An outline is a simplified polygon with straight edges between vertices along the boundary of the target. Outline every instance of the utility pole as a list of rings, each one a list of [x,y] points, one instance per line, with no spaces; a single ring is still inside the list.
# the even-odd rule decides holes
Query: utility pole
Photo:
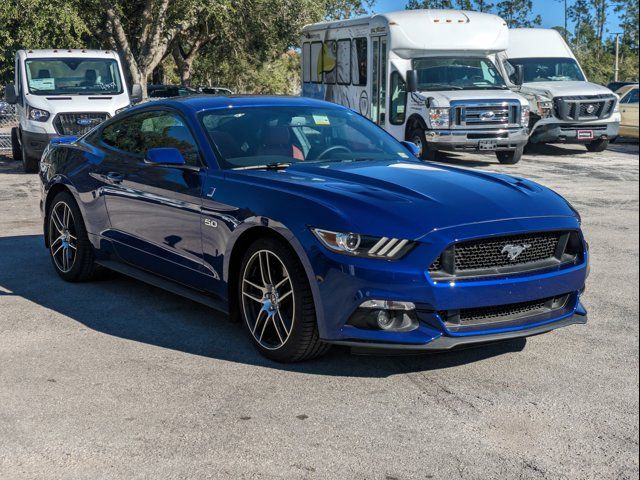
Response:
[[[620,33],[615,33],[615,58],[614,77],[614,81],[618,82],[619,72],[619,41]]]
[[[564,33],[565,41],[569,42],[568,41],[568,29],[567,10],[568,6],[567,4],[567,0],[564,0]]]

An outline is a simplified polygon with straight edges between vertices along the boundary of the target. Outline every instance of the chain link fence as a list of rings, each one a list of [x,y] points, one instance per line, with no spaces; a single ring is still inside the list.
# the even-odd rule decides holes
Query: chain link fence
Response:
[[[15,105],[11,105],[0,100],[0,154],[7,154],[11,152],[11,129],[18,125],[18,118],[16,112]]]

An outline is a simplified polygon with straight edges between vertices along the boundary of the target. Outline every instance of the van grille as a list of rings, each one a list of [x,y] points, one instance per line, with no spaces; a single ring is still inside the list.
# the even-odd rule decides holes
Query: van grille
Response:
[[[54,128],[59,135],[83,135],[110,117],[106,112],[95,112],[91,113],[87,112],[82,113],[61,113],[57,114],[53,122]]]
[[[521,107],[519,102],[513,101],[495,103],[485,103],[475,102],[471,104],[456,102],[452,102],[453,113],[452,118],[453,128],[501,128],[516,127],[520,126],[521,118]]]
[[[608,118],[613,114],[617,100],[614,95],[604,94],[605,95],[583,96],[576,96],[558,97],[554,99],[554,113],[557,118],[568,121],[580,121],[604,119]]]

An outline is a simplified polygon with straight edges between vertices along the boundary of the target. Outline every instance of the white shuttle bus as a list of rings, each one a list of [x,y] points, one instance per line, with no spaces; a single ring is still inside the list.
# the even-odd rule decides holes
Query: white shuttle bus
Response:
[[[494,151],[500,162],[513,165],[519,161],[528,138],[529,106],[527,99],[510,90],[491,58],[508,47],[508,29],[505,21],[494,15],[472,12],[448,10],[408,10],[343,21],[328,22],[305,26],[302,38],[302,95],[322,99],[347,106],[372,120],[400,140],[408,140],[419,145],[424,159],[434,159],[440,150]]]
[[[25,172],[37,172],[40,158],[52,138],[71,135],[76,136],[82,135],[103,121],[129,106],[131,102],[141,100],[141,88],[135,84],[130,97],[119,57],[114,51],[50,49],[46,50],[19,50],[15,57],[15,83],[5,87],[5,96],[8,103],[16,104],[19,123],[11,132],[13,155],[15,159],[21,159]]]

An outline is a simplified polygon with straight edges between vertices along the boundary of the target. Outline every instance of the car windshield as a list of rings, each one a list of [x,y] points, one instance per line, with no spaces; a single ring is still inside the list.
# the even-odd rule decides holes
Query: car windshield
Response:
[[[507,88],[504,80],[491,61],[485,58],[461,57],[429,57],[413,59],[413,69],[417,70],[418,80],[418,90],[425,91],[503,89]]]
[[[585,78],[576,60],[569,58],[510,58],[506,64],[507,72],[511,81],[515,83],[515,66],[522,65],[524,72],[524,83],[558,81],[585,81]]]
[[[201,122],[221,157],[222,168],[229,169],[261,168],[288,165],[298,162],[346,162],[389,159],[410,159],[410,154],[402,145],[370,121],[350,110],[338,108],[295,107],[254,107],[204,111],[200,116]]]
[[[59,59],[34,59],[25,61],[28,87],[31,94],[42,95],[59,95],[78,94],[83,95],[118,94],[123,92],[120,74],[117,61],[110,59],[95,59],[61,58]]]

